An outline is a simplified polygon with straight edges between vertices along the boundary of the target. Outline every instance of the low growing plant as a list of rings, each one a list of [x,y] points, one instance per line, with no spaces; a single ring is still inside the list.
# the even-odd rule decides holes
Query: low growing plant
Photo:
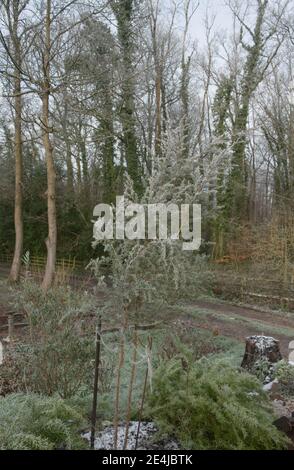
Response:
[[[25,282],[17,298],[18,308],[26,313],[29,324],[29,333],[25,347],[17,348],[14,352],[16,362],[22,365],[21,379],[25,389],[51,396],[56,393],[63,398],[68,398],[73,396],[78,392],[79,388],[85,385],[92,386],[94,347],[94,322],[92,329],[89,314],[93,309],[93,302],[90,296],[83,295],[68,288],[57,287],[51,290],[45,295],[39,287],[32,283]]]
[[[267,397],[261,388],[260,382],[253,376],[243,371],[238,371],[224,362],[203,359],[192,364],[177,358],[166,362],[162,362],[154,374],[153,385],[153,391],[148,397],[147,415],[157,423],[161,433],[174,436],[178,439],[184,448],[189,449],[246,450],[281,449],[287,446],[287,438],[272,425],[273,419]]]
[[[79,429],[83,422],[83,418],[79,410],[58,397],[44,397],[34,394],[11,394],[4,398],[0,398],[0,450],[35,450],[70,449],[84,448],[84,441],[80,436]]]
[[[275,370],[275,374],[281,385],[282,390],[286,395],[293,396],[294,394],[294,366],[283,360],[278,363]]]

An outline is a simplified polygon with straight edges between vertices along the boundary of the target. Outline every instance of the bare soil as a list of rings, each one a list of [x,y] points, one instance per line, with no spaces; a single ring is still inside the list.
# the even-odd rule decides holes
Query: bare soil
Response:
[[[216,335],[222,336],[226,336],[237,340],[245,344],[246,337],[258,334],[262,335],[265,334],[261,327],[253,327],[249,325],[248,326],[237,322],[233,323],[224,321],[222,318],[218,318],[214,315],[207,315],[201,320],[181,319],[180,322],[191,328],[198,328],[205,329],[212,332]],[[289,336],[274,333],[270,334],[267,330],[266,334],[274,337],[280,341],[280,346],[281,352],[284,357],[287,357],[289,345]]]
[[[201,328],[212,332],[216,335],[231,337],[241,342],[245,342],[245,338],[252,335],[261,334],[272,336],[280,341],[281,352],[284,357],[288,357],[289,351],[289,342],[293,339],[290,334],[277,333],[275,328],[283,328],[284,330],[288,328],[294,329],[294,318],[293,314],[282,313],[274,311],[266,311],[257,309],[254,307],[243,307],[224,302],[218,302],[215,300],[200,300],[189,305],[198,309],[203,309],[211,313],[206,314],[202,318],[198,316],[194,320],[189,314],[189,318],[182,317],[178,320],[193,328]],[[254,324],[243,322],[246,320],[256,320],[260,324]],[[228,317],[228,322],[224,317]]]
[[[198,308],[202,308],[215,311],[229,316],[237,316],[235,317],[241,316],[250,319],[262,321],[263,323],[275,326],[282,326],[289,327],[294,329],[294,314],[285,312],[281,313],[276,311],[270,311],[252,307],[245,307],[227,303],[220,302],[206,301],[199,300],[194,304]]]

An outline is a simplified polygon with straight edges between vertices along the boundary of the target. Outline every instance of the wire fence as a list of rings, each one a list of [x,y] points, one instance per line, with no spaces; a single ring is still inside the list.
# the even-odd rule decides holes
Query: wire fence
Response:
[[[80,261],[73,257],[74,258],[70,257],[66,258],[58,258],[56,262],[57,268],[60,268],[74,272],[80,272],[84,270],[87,264],[81,261]],[[46,260],[47,260],[46,256],[34,256],[29,255],[29,262],[30,268],[36,270],[40,269],[44,270],[46,264]],[[11,264],[14,257],[10,254],[0,254],[0,263]]]
[[[73,257],[69,257],[65,258],[59,258],[56,260],[55,283],[58,284],[68,284],[74,287],[81,287],[85,284],[93,283],[94,280],[91,271],[86,269],[88,263],[77,260]],[[23,263],[21,272],[22,276],[30,277],[38,281],[41,281],[44,275],[47,258],[44,256],[29,255],[27,262]],[[0,274],[3,276],[8,275],[13,258],[11,254],[0,254]]]
[[[288,279],[282,279],[272,273],[260,275],[253,275],[249,273],[243,273],[233,269],[227,270],[211,266],[212,282],[212,288],[216,295],[219,295],[229,299],[237,299],[244,302],[262,304],[266,304],[286,308],[290,310],[294,310],[294,282]],[[82,288],[86,286],[94,285],[95,281],[91,271],[86,269],[88,263],[77,260],[74,257],[58,258],[56,262],[55,284],[67,284],[77,288]],[[44,274],[46,263],[46,256],[29,256],[29,262],[22,267],[22,275],[26,275],[30,276],[38,281],[42,280]],[[8,275],[9,267],[12,262],[12,254],[0,254],[0,274],[3,276]]]

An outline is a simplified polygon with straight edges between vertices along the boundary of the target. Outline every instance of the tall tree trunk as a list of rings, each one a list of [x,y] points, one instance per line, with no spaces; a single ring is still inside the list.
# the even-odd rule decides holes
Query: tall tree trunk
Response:
[[[17,68],[15,71],[15,85],[14,89],[15,99],[15,140],[14,144],[15,164],[15,204],[14,213],[15,235],[15,244],[14,255],[9,278],[10,282],[18,282],[19,280],[21,268],[21,260],[23,249],[23,203],[22,184],[23,174],[22,141],[22,109],[21,86],[21,76],[20,72]],[[20,52],[18,47],[16,55],[16,60],[19,65],[20,62]]]
[[[291,104],[290,111],[289,133],[288,142],[288,146],[289,174],[289,198],[292,202],[293,198],[294,192],[294,108],[293,104]]]
[[[57,239],[56,203],[56,178],[53,154],[53,147],[50,136],[52,132],[49,120],[49,104],[51,88],[50,81],[50,68],[51,36],[51,0],[47,0],[47,8],[45,30],[44,72],[44,83],[42,93],[42,110],[43,132],[43,141],[45,152],[47,171],[47,199],[48,221],[48,236],[46,240],[47,254],[47,262],[42,287],[45,292],[49,290],[52,285],[54,280],[56,261]]]
[[[227,203],[227,194],[225,184],[225,171],[224,164],[221,164],[217,174],[216,183],[216,208],[213,222],[213,240],[215,244],[213,254],[215,258],[221,258],[224,254],[226,246],[226,235],[229,230],[229,217]],[[232,94],[235,77],[231,76],[229,77],[223,76],[221,80],[214,99],[213,108],[212,106],[215,128],[214,133],[219,142],[217,146],[219,152],[224,152],[227,147],[227,121],[230,111],[230,106],[232,98]],[[227,167],[229,162],[224,162]]]
[[[114,157],[114,149],[115,145],[114,136],[113,104],[110,91],[106,86],[105,90],[104,107],[104,117],[101,123],[102,133],[104,141],[102,148],[103,167],[104,183],[104,202],[111,204],[115,202],[115,180]]]
[[[71,146],[68,137],[66,139],[66,158],[67,178],[67,185],[66,183],[67,189],[67,195],[70,200],[71,198],[71,202],[73,202],[74,192],[74,181],[73,170],[72,159]]]
[[[182,156],[184,159],[189,157],[190,138],[189,115],[189,80],[190,58],[187,62],[183,51],[182,64],[182,72],[180,88],[181,110],[181,115],[182,123],[181,121],[182,131],[182,141],[183,143]]]
[[[228,189],[228,205],[230,212],[231,218],[237,222],[248,220],[248,209],[249,205],[248,190],[248,168],[246,156],[247,136],[248,123],[250,107],[250,102],[253,94],[261,79],[258,67],[259,61],[262,56],[266,43],[264,37],[262,28],[264,21],[268,0],[258,0],[258,5],[256,21],[254,29],[251,33],[253,41],[253,46],[246,46],[247,54],[241,90],[240,104],[237,110],[233,126],[232,137],[233,152],[232,159],[232,169],[229,180]]]
[[[161,151],[162,131],[162,124],[161,119],[162,105],[161,107],[162,101],[162,97],[161,95],[162,89],[161,66],[158,64],[156,67],[155,93],[156,97],[156,117],[155,140],[155,152],[157,156],[161,156]]]
[[[81,133],[80,140],[80,153],[81,157],[82,175],[82,193],[80,196],[80,201],[85,217],[89,218],[92,208],[92,204],[91,183],[90,172],[89,168],[87,151],[86,136],[83,137]]]
[[[64,98],[65,102],[64,107],[64,113],[63,117],[62,128],[66,146],[66,159],[67,179],[66,186],[68,199],[73,203],[74,193],[74,176],[72,160],[71,144],[69,135],[67,121],[68,123],[68,110],[67,95],[66,92]]]
[[[15,201],[14,214],[15,236],[15,244],[14,255],[9,277],[10,282],[18,282],[19,280],[21,268],[21,260],[23,249],[23,192],[22,188],[23,170],[23,165],[22,130],[22,103],[21,70],[21,41],[18,33],[18,29],[20,21],[20,5],[15,1],[11,4],[12,10],[12,14],[10,17],[9,4],[7,4],[7,15],[12,19],[9,23],[13,46],[14,64],[14,90],[15,124],[14,145],[15,167]]]
[[[141,167],[138,155],[138,145],[136,133],[135,104],[134,66],[133,63],[133,50],[132,25],[134,13],[134,0],[115,1],[113,0],[111,4],[117,20],[118,36],[121,48],[123,72],[124,76],[122,86],[122,101],[121,122],[123,130],[123,138],[126,162],[128,172],[133,182],[135,191],[139,194],[142,192]]]

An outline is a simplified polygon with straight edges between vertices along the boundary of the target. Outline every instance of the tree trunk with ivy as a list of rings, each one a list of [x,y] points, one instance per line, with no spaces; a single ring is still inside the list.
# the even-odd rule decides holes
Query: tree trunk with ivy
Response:
[[[263,29],[265,18],[266,9],[268,5],[268,0],[258,0],[258,6],[255,26],[252,32],[248,27],[253,43],[251,46],[244,43],[241,37],[242,46],[247,52],[247,57],[244,69],[242,82],[240,104],[237,109],[232,131],[232,140],[233,152],[231,164],[231,171],[227,187],[226,206],[230,216],[235,222],[248,220],[248,211],[249,207],[248,192],[248,171],[246,157],[247,133],[250,103],[252,96],[262,77],[259,66],[266,42],[264,38]]]
[[[114,0],[110,3],[116,17],[117,23],[118,37],[121,49],[122,57],[122,71],[123,75],[122,88],[122,102],[121,106],[120,117],[123,133],[123,143],[128,173],[133,181],[135,191],[140,194],[142,190],[141,171],[138,153],[138,146],[136,134],[135,107],[135,101],[133,55],[133,48],[132,25],[134,17],[134,0],[128,0],[118,1]]]
[[[224,167],[227,166],[228,162],[223,162],[223,163],[218,171],[217,179],[216,206],[212,226],[212,236],[215,244],[213,256],[218,259],[224,255],[226,239],[224,238],[228,228],[228,214],[226,204],[226,192]],[[213,106],[213,110],[215,130],[215,135],[220,141],[218,145],[220,150],[224,152],[228,144],[228,131],[227,120],[229,115],[234,79],[233,77],[223,76],[216,93]]]

